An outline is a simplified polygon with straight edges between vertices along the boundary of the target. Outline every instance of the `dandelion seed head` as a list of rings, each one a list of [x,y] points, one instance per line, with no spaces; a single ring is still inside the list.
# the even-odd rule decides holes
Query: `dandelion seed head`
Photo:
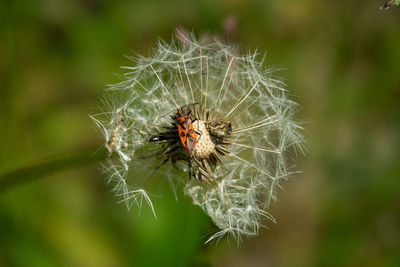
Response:
[[[297,104],[289,99],[284,83],[275,77],[272,70],[265,68],[257,53],[237,54],[238,48],[217,41],[199,41],[192,37],[181,36],[180,42],[174,41],[170,44],[160,41],[150,57],[137,56],[129,58],[133,61],[133,66],[126,66],[123,80],[119,83],[108,86],[104,102],[105,109],[100,114],[91,116],[103,135],[110,157],[105,166],[105,171],[114,187],[114,191],[129,207],[133,204],[140,205],[145,201],[154,213],[154,208],[146,189],[153,170],[168,179],[175,193],[175,184],[184,184],[184,193],[192,199],[194,204],[200,206],[220,230],[207,241],[216,240],[228,233],[239,242],[246,236],[256,235],[265,220],[274,220],[267,210],[271,202],[276,199],[276,189],[280,187],[280,181],[292,175],[295,162],[294,153],[303,151],[303,138],[299,124],[294,120]],[[184,109],[190,115],[197,138],[193,151],[189,151],[179,138],[174,115],[178,109]]]
[[[194,157],[195,157],[199,159],[203,159],[209,157],[211,153],[215,152],[215,144],[211,139],[211,137],[207,129],[204,121],[197,120],[197,121],[193,123],[193,125],[196,131],[199,132],[199,139],[198,139],[196,147],[194,151]]]

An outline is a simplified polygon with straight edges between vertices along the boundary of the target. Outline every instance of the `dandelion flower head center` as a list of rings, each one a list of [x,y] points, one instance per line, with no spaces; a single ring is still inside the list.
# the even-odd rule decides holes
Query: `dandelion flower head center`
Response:
[[[196,148],[193,153],[194,156],[199,159],[203,159],[209,157],[215,150],[215,144],[212,140],[210,135],[207,129],[204,121],[198,120],[193,123],[193,126],[198,134],[199,132],[199,137],[197,143]]]

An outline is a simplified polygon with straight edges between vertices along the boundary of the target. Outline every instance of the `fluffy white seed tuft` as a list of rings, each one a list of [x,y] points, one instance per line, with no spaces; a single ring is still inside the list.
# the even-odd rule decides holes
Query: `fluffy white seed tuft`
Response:
[[[280,182],[292,174],[294,165],[293,152],[297,150],[302,151],[303,138],[300,125],[293,120],[297,104],[287,98],[288,93],[282,81],[273,77],[272,70],[263,68],[263,62],[257,60],[257,52],[239,56],[233,46],[223,44],[216,40],[197,41],[192,37],[182,39],[171,44],[160,41],[150,57],[141,57],[131,58],[135,65],[124,67],[126,71],[122,82],[109,86],[107,94],[104,99],[105,109],[102,113],[91,117],[105,137],[105,144],[111,155],[105,166],[105,170],[113,184],[115,191],[129,207],[134,203],[140,206],[143,200],[154,210],[146,189],[151,170],[161,171],[172,186],[176,180],[183,182],[186,195],[193,199],[193,203],[199,206],[208,214],[220,231],[211,236],[209,240],[218,239],[226,234],[231,234],[237,241],[241,241],[242,237],[256,235],[265,219],[274,220],[267,210],[271,200],[275,199],[276,188],[280,187]],[[160,145],[149,142],[149,138],[172,123],[170,116],[179,108],[199,102],[211,114],[207,121],[198,120],[193,122],[193,126],[200,136],[193,154],[198,160],[208,159],[217,151],[225,151],[212,171],[216,182],[208,184],[193,179],[189,180],[186,172],[182,170],[177,172],[170,161],[164,163],[161,169]],[[224,143],[218,139],[218,128],[212,133],[205,123],[227,120],[232,126],[231,134]],[[177,159],[178,164],[186,165],[186,160]],[[216,143],[217,138],[221,144]]]

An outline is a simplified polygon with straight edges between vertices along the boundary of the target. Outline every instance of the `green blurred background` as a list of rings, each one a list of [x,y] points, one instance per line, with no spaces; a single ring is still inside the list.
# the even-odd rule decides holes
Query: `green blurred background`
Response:
[[[106,83],[118,82],[119,66],[130,64],[123,55],[148,54],[159,36],[169,42],[176,28],[185,28],[200,36],[205,33],[217,34],[226,40],[240,44],[243,49],[257,49],[267,53],[266,66],[284,68],[278,74],[284,78],[293,95],[293,99],[303,105],[298,117],[305,122],[309,153],[299,161],[298,168],[304,172],[285,183],[271,211],[278,223],[266,222],[269,229],[263,229],[258,236],[246,241],[238,248],[234,242],[203,245],[214,227],[208,217],[180,192],[177,203],[166,183],[162,197],[153,198],[158,220],[154,219],[148,207],[143,206],[139,217],[135,208],[128,212],[122,203],[118,204],[99,169],[100,163],[91,164],[81,156],[59,161],[66,166],[52,170],[51,162],[35,171],[28,168],[16,173],[15,177],[33,181],[10,186],[0,191],[0,266],[400,266],[400,9],[378,10],[384,1],[352,1],[284,0],[277,1],[235,0],[168,1],[42,0],[1,0],[0,5],[0,173],[18,169],[73,153],[99,146],[102,142],[87,114],[93,114]],[[43,179],[36,179],[48,173],[53,174]]]

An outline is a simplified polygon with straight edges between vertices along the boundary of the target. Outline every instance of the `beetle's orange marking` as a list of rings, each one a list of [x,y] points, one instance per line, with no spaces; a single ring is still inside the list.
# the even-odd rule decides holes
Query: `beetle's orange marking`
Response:
[[[197,135],[193,127],[192,122],[190,118],[183,109],[181,109],[177,111],[176,116],[176,123],[178,130],[179,137],[181,141],[185,148],[187,148],[190,152],[194,150],[196,146],[197,142]]]

